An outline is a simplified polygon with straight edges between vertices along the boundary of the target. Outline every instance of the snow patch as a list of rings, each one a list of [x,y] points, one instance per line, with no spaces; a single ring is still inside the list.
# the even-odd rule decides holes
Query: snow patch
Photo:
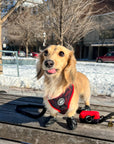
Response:
[[[76,69],[77,67],[77,71],[81,72],[87,76],[90,82],[91,88],[91,93],[96,96],[99,95],[107,95],[113,97],[114,97],[114,64],[112,63],[104,63],[86,62],[77,62]],[[31,88],[41,90],[45,89],[44,88],[44,82],[43,84],[44,77],[43,77],[38,80],[37,81],[36,74],[36,65],[23,65],[19,66],[20,77],[17,77],[16,65],[14,64],[7,64],[3,66],[3,75],[0,75],[0,85],[5,86],[9,86],[25,88]]]

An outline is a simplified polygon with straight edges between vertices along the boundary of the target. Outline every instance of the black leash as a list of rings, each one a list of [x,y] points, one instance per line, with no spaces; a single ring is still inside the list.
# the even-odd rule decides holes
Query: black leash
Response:
[[[112,117],[113,115],[114,117],[114,112],[109,113],[108,115],[104,116],[100,116],[100,120],[99,123],[101,123],[107,120],[107,119],[111,119]]]
[[[37,105],[29,104],[27,105],[18,105],[16,108],[16,110],[17,112],[32,118],[36,119],[41,117],[45,114],[46,110],[45,106],[42,104]],[[37,114],[33,114],[29,112],[28,113],[25,109],[24,111],[25,108],[38,108],[38,110],[41,109],[43,110]]]

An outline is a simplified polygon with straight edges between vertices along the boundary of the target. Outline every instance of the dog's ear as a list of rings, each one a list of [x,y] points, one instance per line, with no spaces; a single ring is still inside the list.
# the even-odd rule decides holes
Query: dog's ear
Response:
[[[74,56],[74,52],[72,50],[69,56],[69,58],[67,62],[67,65],[64,70],[64,75],[66,82],[71,83],[71,84],[74,83],[75,78],[76,74],[76,60]]]
[[[42,68],[43,57],[43,53],[42,52],[39,56],[39,60],[37,64],[37,75],[36,76],[38,80],[44,73],[44,72]]]

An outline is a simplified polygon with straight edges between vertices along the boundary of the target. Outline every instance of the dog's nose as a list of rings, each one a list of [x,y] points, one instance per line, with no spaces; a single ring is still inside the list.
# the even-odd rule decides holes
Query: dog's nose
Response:
[[[51,68],[54,64],[55,63],[51,60],[46,60],[45,62],[45,66],[49,68]]]

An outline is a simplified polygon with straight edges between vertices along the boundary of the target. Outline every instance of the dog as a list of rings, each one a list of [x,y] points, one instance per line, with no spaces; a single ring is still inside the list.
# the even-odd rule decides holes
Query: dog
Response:
[[[85,104],[86,109],[90,109],[90,86],[88,78],[83,74],[79,72],[77,72],[76,67],[76,60],[74,54],[74,52],[60,45],[52,45],[48,47],[40,54],[39,58],[39,62],[37,64],[37,79],[44,75],[44,84],[45,88],[44,97],[44,102],[46,107],[49,111],[50,113],[50,117],[48,121],[46,122],[45,126],[49,126],[55,122],[57,113],[59,112],[67,115],[67,119],[66,120],[68,128],[72,130],[76,127],[77,123],[75,118],[74,117],[78,108],[79,96],[83,96],[83,97]]]

